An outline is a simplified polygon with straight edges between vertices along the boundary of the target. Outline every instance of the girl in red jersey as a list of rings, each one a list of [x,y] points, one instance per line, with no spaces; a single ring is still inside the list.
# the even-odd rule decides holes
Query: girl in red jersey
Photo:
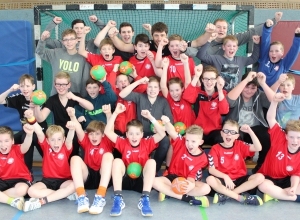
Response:
[[[255,152],[259,151],[263,148],[255,134],[249,126],[250,125],[245,125],[241,126],[240,130],[250,135],[253,144],[252,145],[236,139],[239,137],[239,124],[233,120],[228,120],[224,122],[221,134],[224,142],[212,146],[208,156],[209,162],[209,172],[212,176],[207,177],[206,181],[212,188],[216,192],[214,196],[213,203],[224,203],[228,197],[232,198],[244,204],[256,205],[258,206],[263,204],[263,203],[260,197],[256,195],[251,195],[245,192],[256,193],[256,187],[264,181],[264,176],[260,174],[247,175],[247,171],[244,159],[248,156],[252,156]]]
[[[75,109],[68,106],[67,110],[68,114],[75,125],[75,128],[79,143],[85,152],[84,162],[82,158],[76,155],[72,157],[70,163],[72,176],[76,190],[76,194],[75,197],[78,197],[78,205],[77,212],[81,213],[89,211],[90,214],[99,214],[102,212],[106,202],[105,194],[111,178],[111,173],[113,158],[112,152],[113,144],[104,134],[105,124],[101,121],[92,120],[86,128],[86,134],[77,120],[75,114]],[[89,200],[84,189],[97,189],[92,206],[89,208]],[[105,112],[102,105],[103,112]]]
[[[25,212],[37,209],[42,205],[65,198],[75,192],[75,188],[72,179],[68,160],[73,148],[72,142],[75,134],[75,127],[73,121],[68,121],[66,126],[69,130],[66,139],[64,135],[64,130],[61,126],[51,125],[47,130],[45,135],[42,130],[42,129],[38,123],[34,123],[37,120],[34,118],[32,110],[25,111],[25,116],[29,122],[33,124],[34,129],[37,135],[39,143],[43,151],[43,162],[42,166],[43,176],[42,180],[31,186],[28,190],[28,195],[32,198],[24,203],[23,211]]]
[[[258,173],[262,173],[266,178],[263,183],[258,186],[260,191],[264,192],[264,202],[274,199],[288,200],[291,201],[300,202],[300,140],[300,120],[289,120],[286,126],[285,131],[280,127],[276,120],[276,110],[278,103],[285,99],[285,94],[276,93],[267,113],[267,120],[269,124],[269,131],[271,142],[271,146],[269,151],[262,166],[258,171]]]
[[[142,195],[137,207],[140,209],[143,216],[152,216],[153,214],[150,207],[149,196],[155,176],[156,168],[156,163],[154,159],[150,159],[149,155],[154,149],[158,147],[158,142],[162,140],[165,136],[165,133],[164,129],[151,114],[148,110],[142,110],[141,115],[147,120],[151,121],[156,129],[157,133],[150,137],[143,138],[143,126],[141,122],[137,120],[133,120],[127,124],[126,138],[119,137],[114,131],[114,122],[118,114],[126,110],[124,105],[118,103],[115,111],[109,119],[104,132],[110,140],[116,144],[115,146],[122,154],[122,159],[116,158],[113,162],[112,174],[114,191],[114,203],[110,213],[111,216],[118,216],[122,214],[122,209],[125,208],[125,204],[123,200],[122,189],[138,191],[143,194]],[[126,167],[133,162],[138,162],[143,168],[143,173],[136,179],[131,179],[126,173]]]
[[[207,157],[205,153],[200,147],[203,142],[202,137],[203,133],[203,129],[197,125],[193,125],[187,128],[185,137],[180,136],[175,130],[174,126],[170,123],[170,119],[166,116],[162,116],[162,120],[165,125],[166,130],[172,139],[171,143],[174,151],[169,169],[169,174],[164,177],[156,177],[153,184],[153,188],[159,191],[159,201],[163,201],[166,194],[167,195],[180,200],[188,203],[191,205],[199,205],[203,207],[209,207],[209,202],[206,196],[203,196],[210,192],[210,188],[208,184],[201,182],[202,174],[202,169],[207,166],[208,162]],[[179,195],[172,191],[171,186],[172,181],[178,177],[183,177],[187,179],[186,181],[187,185],[184,187],[185,191],[183,195]]]
[[[25,164],[24,159],[24,155],[28,150],[32,142],[33,132],[34,131],[33,127],[28,124],[23,125],[23,129],[26,134],[23,144],[14,145],[14,134],[11,128],[4,126],[0,126],[0,158],[1,156],[0,165],[0,202],[7,204],[11,206],[20,210],[23,210],[24,201],[24,197],[26,194],[29,187],[31,186],[32,178],[28,169]]]

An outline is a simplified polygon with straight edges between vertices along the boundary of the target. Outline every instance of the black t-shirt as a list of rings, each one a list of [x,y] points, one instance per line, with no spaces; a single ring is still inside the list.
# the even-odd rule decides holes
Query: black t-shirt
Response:
[[[71,120],[66,110],[69,107],[75,107],[73,106],[78,105],[80,104],[76,101],[69,99],[66,105],[67,106],[63,106],[59,99],[58,94],[52,96],[46,101],[45,106],[45,108],[48,108],[53,114],[54,119],[54,123],[57,125],[60,125],[65,131],[67,135],[68,130],[66,127],[67,122]],[[72,93],[76,96],[80,97],[82,96],[78,93]]]
[[[30,108],[29,106],[30,102],[29,100],[25,100],[27,99],[20,93],[16,94],[15,94],[6,98],[6,103],[4,106],[16,109],[18,111],[20,118],[24,118],[24,112]],[[39,123],[43,130],[47,128],[47,124],[45,120],[44,122]],[[45,105],[41,105],[40,108],[42,109],[44,106]]]
[[[115,51],[114,56],[121,56],[123,61],[127,61],[135,54],[133,53],[132,53],[121,51],[116,48],[115,47]]]
[[[168,45],[167,45],[163,48],[162,53],[162,57],[165,57],[171,55],[170,51],[169,50]],[[150,51],[152,51],[157,52],[157,48],[154,41],[152,40],[149,41],[150,45]]]

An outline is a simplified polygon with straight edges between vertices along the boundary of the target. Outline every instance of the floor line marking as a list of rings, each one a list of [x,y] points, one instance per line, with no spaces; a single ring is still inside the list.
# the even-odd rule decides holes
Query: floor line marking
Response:
[[[15,216],[14,216],[12,220],[18,220],[20,217],[24,212],[20,210],[19,210]]]
[[[200,206],[199,207],[202,217],[203,220],[208,220],[207,215],[205,210],[206,209]]]

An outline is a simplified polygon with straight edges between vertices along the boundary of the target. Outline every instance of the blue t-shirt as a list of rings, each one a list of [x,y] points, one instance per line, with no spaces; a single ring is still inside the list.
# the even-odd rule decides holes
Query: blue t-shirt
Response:
[[[300,107],[299,109],[300,103],[300,95],[292,95],[292,98],[288,100],[285,100],[279,103],[277,109],[276,115],[276,119],[282,128],[285,129],[288,120],[299,120],[300,118]]]

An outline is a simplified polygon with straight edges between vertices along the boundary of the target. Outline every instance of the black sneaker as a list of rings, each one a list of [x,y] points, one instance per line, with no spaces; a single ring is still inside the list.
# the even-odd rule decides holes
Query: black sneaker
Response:
[[[215,193],[213,200],[214,205],[215,204],[218,203],[223,205],[225,204],[227,199],[228,199],[228,197],[224,195],[219,193]]]
[[[244,204],[251,205],[259,206],[264,204],[263,203],[262,199],[259,196],[255,195],[245,194],[243,195],[245,199]]]

